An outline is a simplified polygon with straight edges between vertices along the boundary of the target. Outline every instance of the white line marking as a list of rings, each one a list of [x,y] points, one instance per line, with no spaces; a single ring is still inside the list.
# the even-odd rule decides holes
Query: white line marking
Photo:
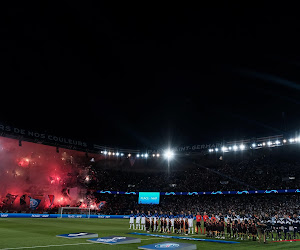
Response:
[[[0,249],[1,250],[7,250],[22,249],[26,249],[41,248],[55,247],[68,246],[83,245],[92,244],[94,243],[78,243],[76,244],[68,244],[56,245],[52,245],[38,246],[24,247],[10,248],[6,248]]]
[[[163,238],[159,238],[158,237],[154,238],[142,239],[140,240],[150,240],[157,239],[155,240],[161,239],[165,239]],[[0,250],[1,250],[1,249],[0,248]]]

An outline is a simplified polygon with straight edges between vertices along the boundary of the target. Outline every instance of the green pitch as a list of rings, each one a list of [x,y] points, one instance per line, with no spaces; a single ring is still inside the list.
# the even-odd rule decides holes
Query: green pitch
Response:
[[[158,242],[169,241],[182,242],[196,244],[198,249],[240,249],[300,249],[300,242],[285,242],[275,243],[269,242],[266,244],[249,241],[243,241],[239,244],[227,244],[207,242],[198,242],[182,240],[157,238],[149,236],[128,235],[127,232],[132,232],[135,230],[129,230],[129,221],[126,219],[76,219],[22,218],[0,218],[0,250],[5,249],[76,249],[125,249],[136,249],[140,246]],[[77,232],[87,232],[98,233],[99,237],[114,235],[127,236],[141,238],[142,242],[137,244],[119,245],[109,245],[89,243],[84,239],[67,239],[56,237],[56,235],[61,234],[75,233]]]

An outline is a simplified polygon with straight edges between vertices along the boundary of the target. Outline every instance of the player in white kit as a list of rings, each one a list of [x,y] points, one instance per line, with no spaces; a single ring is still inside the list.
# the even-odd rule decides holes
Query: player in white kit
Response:
[[[174,234],[174,226],[175,218],[172,212],[170,212],[170,216],[169,216],[171,224],[170,229],[170,231],[171,229]]]
[[[194,217],[191,213],[190,210],[189,213],[187,217],[188,219],[188,233],[192,232],[190,233],[194,234],[194,230],[193,223]]]
[[[145,211],[142,211],[141,216],[141,230],[146,230],[145,224],[146,222],[146,216],[144,212]]]
[[[154,213],[152,216],[153,229],[155,232],[157,228],[158,214],[156,209]]]
[[[140,225],[141,220],[141,216],[139,212],[139,210],[137,210],[136,217],[136,228],[135,226],[136,230],[141,230],[141,223]]]
[[[170,224],[170,219],[168,213],[165,214],[166,223],[166,227],[165,231],[169,233],[169,230],[170,226],[169,228]]]
[[[135,216],[133,212],[134,211],[131,211],[129,223],[130,223],[130,225],[129,229],[133,229],[134,231],[134,220]]]

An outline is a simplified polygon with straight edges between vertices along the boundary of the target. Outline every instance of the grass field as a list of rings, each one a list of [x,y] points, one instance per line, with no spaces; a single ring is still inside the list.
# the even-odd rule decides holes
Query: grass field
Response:
[[[207,242],[201,242],[171,239],[156,238],[149,236],[142,236],[128,235],[127,232],[134,232],[134,230],[129,230],[129,221],[126,219],[71,219],[27,218],[0,218],[0,250],[5,249],[65,249],[136,249],[140,246],[165,241],[170,241],[196,244],[198,249],[258,249],[300,249],[300,242],[283,242],[277,243],[269,242],[266,244],[249,241],[243,241],[239,244],[227,244]],[[78,232],[87,232],[98,233],[100,237],[113,235],[128,236],[141,238],[142,243],[123,245],[109,245],[89,243],[84,239],[67,239],[56,237],[56,235],[61,234],[75,233]]]

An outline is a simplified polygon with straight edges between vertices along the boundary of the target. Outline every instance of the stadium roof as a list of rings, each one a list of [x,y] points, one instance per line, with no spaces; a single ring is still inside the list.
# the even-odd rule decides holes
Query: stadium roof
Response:
[[[1,59],[1,75],[4,80],[1,102],[1,120],[20,127],[42,130],[68,137],[97,141],[102,145],[136,148],[145,148],[178,143],[199,144],[215,141],[230,140],[264,136],[300,130],[299,116],[299,37],[296,31],[299,24],[299,14],[288,12],[237,6],[202,7],[198,9],[193,7],[141,9],[138,13],[131,7],[109,8],[85,4],[61,3],[60,7],[54,6],[31,6],[3,9],[1,17],[1,47],[5,49]]]

